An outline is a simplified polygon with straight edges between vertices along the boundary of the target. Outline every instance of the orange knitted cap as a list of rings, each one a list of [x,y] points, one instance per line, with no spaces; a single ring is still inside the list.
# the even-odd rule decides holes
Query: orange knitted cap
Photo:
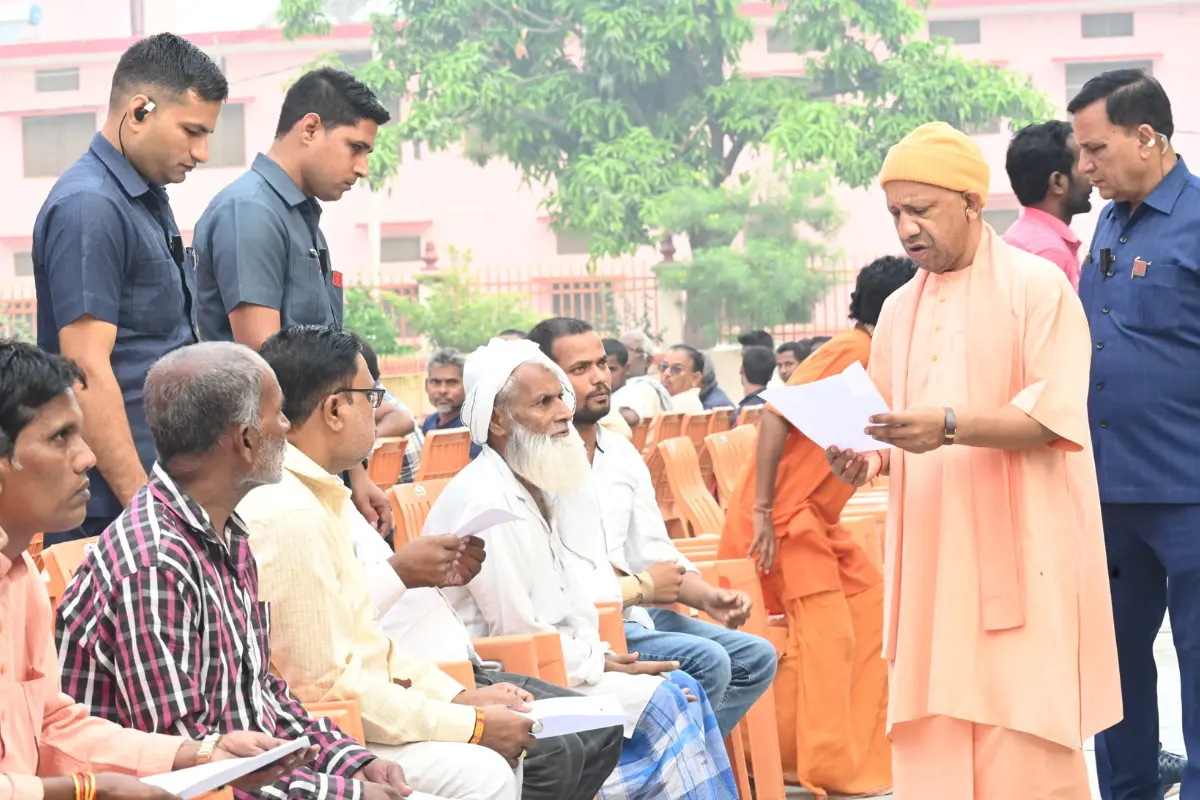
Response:
[[[885,159],[879,179],[881,186],[894,181],[911,181],[939,187],[958,192],[973,190],[981,195],[982,203],[986,204],[990,180],[990,170],[977,145],[966,135],[944,122],[933,122],[919,126],[890,149]]]

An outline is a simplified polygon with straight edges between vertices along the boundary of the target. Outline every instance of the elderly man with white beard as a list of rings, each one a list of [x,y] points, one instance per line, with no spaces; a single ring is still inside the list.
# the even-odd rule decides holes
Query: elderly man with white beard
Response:
[[[603,540],[593,529],[599,525],[599,510],[583,443],[571,423],[575,400],[568,377],[531,342],[494,340],[467,359],[465,374],[467,397],[462,412],[473,441],[482,446],[482,454],[454,478],[434,504],[424,530],[426,535],[455,531],[485,510],[505,509],[518,518],[482,532],[489,558],[478,576],[466,586],[443,589],[473,637],[557,631],[561,639],[570,688],[585,694],[614,696],[620,700],[626,716],[624,748],[618,766],[599,793],[602,800],[633,800],[668,797],[678,800],[725,800],[738,794],[713,711],[701,686],[672,662],[642,662],[635,653],[615,656],[600,638],[593,597],[606,592],[619,601],[620,589],[603,553],[592,553],[586,543]]]

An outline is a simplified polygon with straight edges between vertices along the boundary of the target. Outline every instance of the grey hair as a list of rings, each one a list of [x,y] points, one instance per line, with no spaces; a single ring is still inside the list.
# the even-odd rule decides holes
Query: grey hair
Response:
[[[235,426],[259,427],[264,373],[270,373],[270,368],[258,353],[245,346],[228,342],[205,342],[182,348],[163,357],[149,371],[144,386],[146,416],[160,461],[165,465],[178,456],[208,454]]]
[[[431,373],[434,368],[451,366],[456,367],[460,370],[465,370],[465,358],[457,349],[451,348],[444,348],[433,353],[428,360],[427,365],[427,371]]]

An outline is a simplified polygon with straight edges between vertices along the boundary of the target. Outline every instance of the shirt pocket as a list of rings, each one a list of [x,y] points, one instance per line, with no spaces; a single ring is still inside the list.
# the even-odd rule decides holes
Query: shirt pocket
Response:
[[[124,326],[138,333],[162,334],[171,332],[178,324],[183,314],[179,269],[172,258],[141,261],[135,264],[128,283],[130,319],[124,321]]]
[[[329,304],[319,259],[306,254],[293,256],[290,267],[291,275],[285,290],[285,308],[281,310],[281,322],[284,326],[298,324],[327,324],[325,309]]]
[[[1180,292],[1180,277],[1183,267],[1176,263],[1150,264],[1146,269],[1146,277],[1130,277],[1133,308],[1131,310],[1130,327],[1150,333],[1157,333],[1171,329],[1178,325],[1183,298]]]

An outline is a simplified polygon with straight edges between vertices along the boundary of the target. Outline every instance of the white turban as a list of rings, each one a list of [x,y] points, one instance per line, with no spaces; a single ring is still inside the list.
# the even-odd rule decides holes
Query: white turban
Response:
[[[464,371],[464,388],[467,396],[461,410],[461,418],[469,430],[473,442],[481,446],[487,443],[489,427],[497,396],[511,375],[521,366],[527,363],[538,363],[552,371],[559,380],[564,390],[564,401],[573,415],[575,408],[575,396],[568,376],[530,340],[505,340],[493,338],[488,344],[475,350],[466,360]]]

